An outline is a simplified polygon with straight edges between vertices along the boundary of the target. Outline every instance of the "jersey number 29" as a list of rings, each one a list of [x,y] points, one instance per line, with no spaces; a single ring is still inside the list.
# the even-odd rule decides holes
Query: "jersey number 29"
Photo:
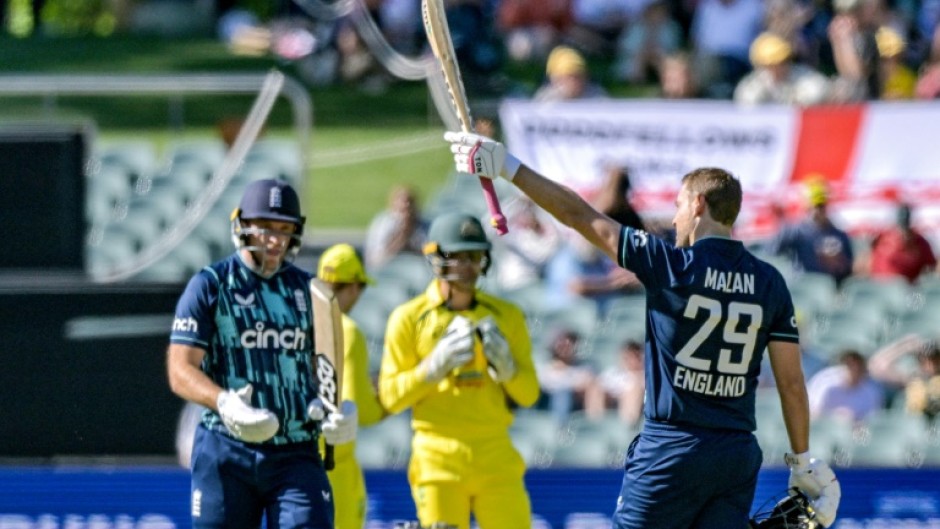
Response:
[[[746,374],[756,346],[757,333],[762,323],[763,311],[761,305],[739,302],[729,302],[726,312],[720,301],[696,294],[690,297],[683,316],[695,320],[701,310],[707,311],[708,316],[699,329],[676,355],[677,362],[688,368],[704,371],[712,371],[712,360],[694,355],[716,328],[724,321],[722,336],[724,344],[743,346],[740,361],[733,361],[731,349],[722,347],[719,353],[717,371],[722,374],[737,375]],[[749,321],[743,330],[738,330],[742,316],[746,316]]]

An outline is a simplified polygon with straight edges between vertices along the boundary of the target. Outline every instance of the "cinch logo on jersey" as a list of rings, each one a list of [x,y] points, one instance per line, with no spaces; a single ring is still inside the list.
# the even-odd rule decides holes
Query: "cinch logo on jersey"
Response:
[[[276,348],[292,350],[305,349],[306,333],[303,329],[295,327],[281,330],[276,328],[266,329],[264,322],[259,322],[255,324],[255,329],[242,332],[240,339],[241,347],[250,348],[262,348],[267,349]]]
[[[193,318],[190,317],[186,318],[175,318],[172,327],[172,331],[177,332],[191,332],[195,333],[198,332],[198,322]]]
[[[729,397],[740,397],[745,393],[746,381],[744,376],[718,375],[706,372],[694,371],[678,365],[674,377],[673,384],[677,389],[681,389],[710,396]]]

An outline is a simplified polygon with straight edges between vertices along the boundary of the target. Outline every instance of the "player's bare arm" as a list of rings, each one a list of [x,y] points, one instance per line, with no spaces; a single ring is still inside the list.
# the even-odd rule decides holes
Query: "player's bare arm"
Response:
[[[206,352],[203,348],[173,343],[169,347],[167,353],[167,368],[170,387],[174,394],[184,399],[210,408],[215,409],[218,396],[223,390],[210,379],[200,367]]]
[[[801,364],[799,345],[791,342],[773,341],[768,344],[769,356],[782,406],[783,416],[793,453],[799,454],[809,451],[809,417],[808,400],[804,377]]]
[[[621,226],[617,222],[596,210],[571,189],[541,175],[525,165],[521,165],[511,181],[537,204],[564,224],[574,229],[616,261],[619,248],[619,238]]]

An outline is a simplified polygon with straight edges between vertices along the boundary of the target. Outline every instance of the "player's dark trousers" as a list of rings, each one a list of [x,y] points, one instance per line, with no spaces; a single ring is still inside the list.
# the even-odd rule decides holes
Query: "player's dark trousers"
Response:
[[[196,432],[192,456],[192,494],[191,503],[193,528],[251,529],[260,527],[262,515],[266,516],[266,524],[269,529],[333,529],[333,506],[331,489],[314,443],[300,443],[283,446],[268,446],[243,443],[221,433],[210,431],[200,425]]]
[[[628,447],[624,479],[612,527],[619,529],[746,529],[762,455],[755,437],[749,432],[691,427],[678,427],[648,420],[642,432]]]

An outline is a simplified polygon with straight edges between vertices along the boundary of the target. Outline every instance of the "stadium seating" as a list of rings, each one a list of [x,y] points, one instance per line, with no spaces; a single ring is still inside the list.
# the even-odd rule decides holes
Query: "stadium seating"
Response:
[[[885,314],[896,314],[905,311],[911,302],[911,291],[909,285],[905,279],[899,277],[895,278],[885,278],[873,279],[862,276],[850,276],[843,283],[840,289],[843,306],[851,307],[864,306],[876,306]]]
[[[415,296],[425,291],[433,276],[430,266],[424,256],[413,254],[399,254],[371,273],[378,283],[392,283],[404,287],[410,296]]]
[[[829,274],[815,273],[803,273],[788,280],[788,286],[796,309],[806,317],[812,318],[817,314],[831,312],[835,307],[837,299],[837,287],[833,278]]]
[[[401,469],[406,467],[411,450],[411,443],[412,433],[410,423],[410,414],[405,413],[388,416],[378,423],[374,425],[362,428],[358,432],[356,442],[356,456],[363,468],[382,468]]]

